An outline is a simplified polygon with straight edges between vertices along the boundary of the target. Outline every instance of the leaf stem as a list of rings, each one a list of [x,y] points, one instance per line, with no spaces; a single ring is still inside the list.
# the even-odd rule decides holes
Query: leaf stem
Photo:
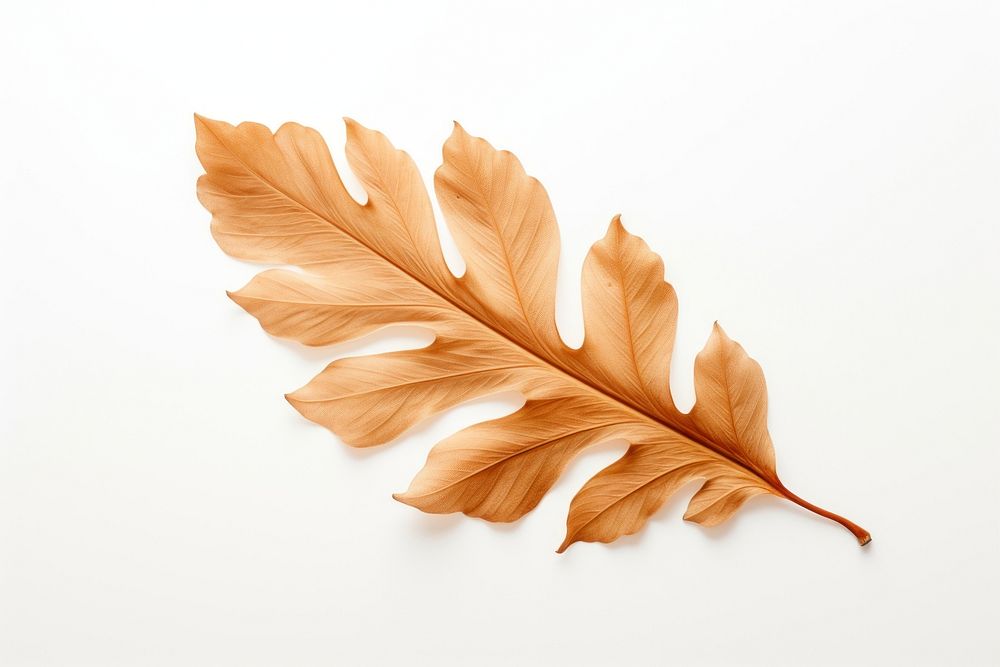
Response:
[[[778,482],[775,487],[789,500],[810,511],[840,524],[849,530],[857,539],[860,545],[864,546],[871,542],[871,536],[869,532],[851,521],[841,516],[819,507],[801,498],[787,489],[784,485]]]

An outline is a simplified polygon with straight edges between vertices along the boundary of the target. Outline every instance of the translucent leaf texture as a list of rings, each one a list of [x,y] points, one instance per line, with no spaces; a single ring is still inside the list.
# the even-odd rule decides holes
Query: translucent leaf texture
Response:
[[[764,493],[783,497],[846,526],[863,545],[871,540],[867,531],[790,493],[779,480],[767,424],[767,396],[762,370],[717,324],[695,364],[696,403],[688,414],[677,410],[670,395],[668,378],[678,302],[659,257],[615,218],[586,258],[582,275],[585,341],[578,350],[564,345],[555,325],[555,285],[560,242],[552,206],[542,185],[526,173],[515,156],[455,127],[433,181],[438,201],[468,268],[460,279],[450,272],[443,259],[429,197],[413,161],[379,133],[347,120],[347,159],[369,196],[364,206],[348,195],[320,134],[296,123],[285,124],[275,133],[256,123],[233,125],[196,116],[197,152],[206,173],[198,181],[198,198],[212,214],[212,235],[226,253],[244,260],[298,267],[266,270],[230,296],[273,335],[316,347],[347,341],[392,324],[415,324],[432,330],[436,340],[426,348],[336,360],[286,399],[305,417],[330,429],[350,446],[365,447],[386,443],[427,417],[477,397],[511,389],[524,395],[527,403],[514,414],[467,428],[436,444],[407,491],[393,497],[432,514],[459,512],[491,521],[513,522],[534,508],[575,455],[591,445],[619,437],[630,443],[625,455],[587,481],[570,504],[563,550],[576,541],[607,542],[639,530],[676,490],[693,480],[704,480],[688,505],[684,519],[709,526],[726,521],[750,498]]]

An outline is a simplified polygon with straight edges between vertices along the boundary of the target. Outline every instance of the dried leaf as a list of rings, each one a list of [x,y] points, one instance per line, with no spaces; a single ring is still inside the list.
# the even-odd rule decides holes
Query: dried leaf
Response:
[[[577,541],[607,542],[637,531],[673,492],[691,480],[705,480],[690,502],[684,519],[710,526],[727,520],[747,499],[763,493],[783,497],[844,525],[864,544],[871,540],[867,531],[792,494],[779,482],[767,424],[766,390],[761,368],[717,326],[695,364],[696,403],[689,414],[677,410],[670,396],[668,378],[678,307],[673,288],[663,280],[663,262],[615,219],[586,259],[583,273],[585,340],[580,349],[567,348],[557,332],[554,307],[559,238],[552,208],[542,184],[526,174],[516,157],[466,133],[458,124],[443,148],[444,162],[435,175],[436,192],[448,225],[468,265],[465,276],[454,278],[444,262],[427,193],[412,160],[379,133],[347,120],[347,159],[369,195],[366,205],[358,204],[346,191],[321,137],[314,130],[288,123],[273,134],[259,124],[230,125],[196,116],[197,151],[206,172],[197,185],[200,200],[213,215],[212,234],[225,253],[245,260],[299,266],[299,271],[268,269],[231,296],[271,334],[318,346],[350,340],[391,324],[416,324],[433,330],[436,340],[426,348],[336,360],[306,385],[286,397],[298,411],[358,448],[386,443],[427,417],[475,397],[513,389],[528,399],[517,413],[465,429],[435,446],[408,491],[393,497],[430,513],[460,512],[492,521],[515,521],[535,507],[573,457],[587,446],[618,437],[631,444],[624,456],[589,480],[572,501],[562,550]]]

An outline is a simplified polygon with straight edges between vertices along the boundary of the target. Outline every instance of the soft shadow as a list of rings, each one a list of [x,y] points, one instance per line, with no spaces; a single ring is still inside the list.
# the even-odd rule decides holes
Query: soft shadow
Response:
[[[471,517],[459,512],[440,514],[426,513],[416,508],[406,507],[416,515],[412,521],[412,529],[427,537],[433,537],[453,531],[461,524],[471,521],[476,521],[496,532],[505,534],[515,531],[524,517],[513,522],[505,523],[490,522],[477,517]]]
[[[513,533],[519,526],[527,515],[526,513],[525,515],[512,522],[494,522],[477,519],[487,525],[489,529],[502,534],[506,534]]]
[[[339,441],[339,445],[345,450],[345,454],[350,458],[356,461],[362,461],[367,460],[376,456],[387,450],[392,443],[388,443],[364,447],[358,447],[349,445],[340,441],[338,437],[331,432],[327,431],[333,437]]]
[[[467,518],[462,513],[458,512],[447,514],[432,514],[423,512],[415,508],[407,507],[417,516],[411,517],[411,524],[414,530],[428,537],[434,537],[451,532]]]

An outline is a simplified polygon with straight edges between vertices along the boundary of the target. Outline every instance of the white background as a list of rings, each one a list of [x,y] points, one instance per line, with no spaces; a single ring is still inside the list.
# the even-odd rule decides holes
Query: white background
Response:
[[[2,227],[2,378],[0,478],[0,665],[839,665],[997,665],[1000,538],[997,509],[1000,289],[1000,10],[995,2],[900,2],[842,3],[320,3],[104,5],[8,4],[0,19]],[[243,285],[258,268],[226,258],[208,234],[209,215],[195,200],[194,111],[227,121],[302,122],[323,131],[343,169],[343,114],[379,129],[412,154],[429,182],[452,120],[516,153],[549,190],[563,230],[558,320],[568,342],[581,340],[579,277],[583,256],[616,212],[663,257],[682,304],[672,389],[690,406],[692,363],[716,318],[761,362],[767,374],[779,471],[790,489],[869,528],[875,542],[862,550],[844,529],[776,499],[755,499],[726,526],[707,530],[680,520],[691,486],[668,503],[641,533],[610,546],[579,544],[557,557],[568,504],[581,483],[624,451],[620,443],[601,446],[579,458],[535,512],[510,527],[420,513],[389,498],[407,487],[433,443],[459,428],[515,409],[517,397],[482,400],[435,419],[388,447],[355,452],[295,413],[280,395],[303,384],[332,358],[427,342],[421,331],[394,331],[335,349],[311,350],[270,338],[223,293]]]

